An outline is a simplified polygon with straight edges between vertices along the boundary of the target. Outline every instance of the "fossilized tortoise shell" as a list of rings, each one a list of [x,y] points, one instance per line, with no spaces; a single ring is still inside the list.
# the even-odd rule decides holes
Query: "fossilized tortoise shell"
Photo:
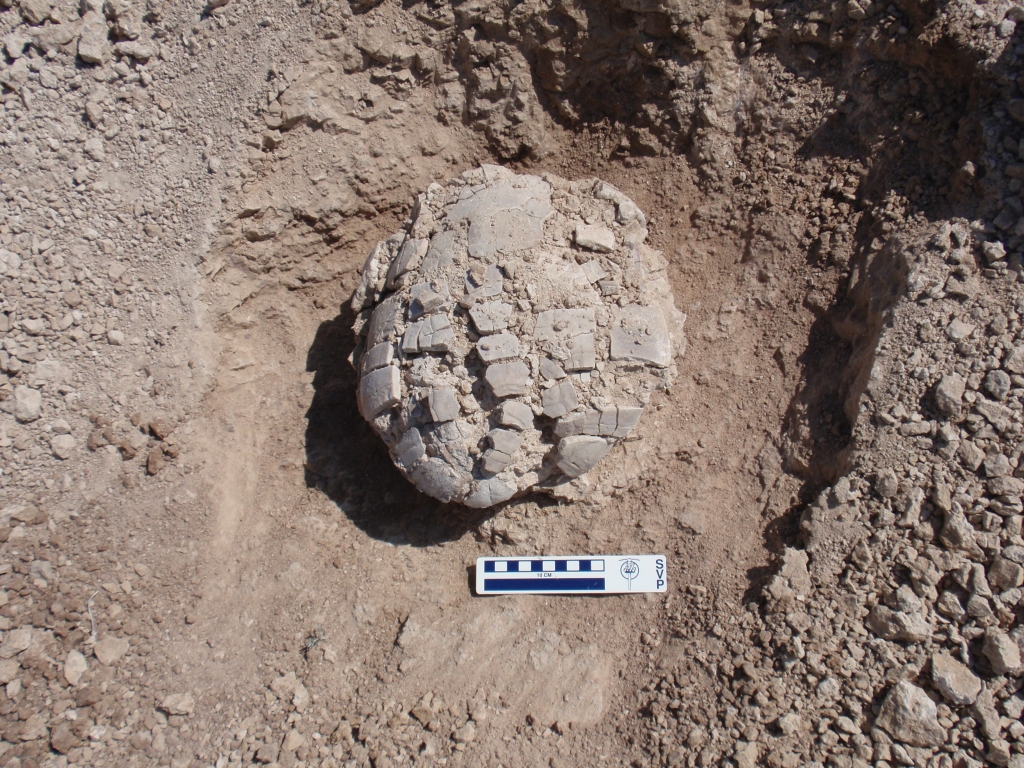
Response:
[[[359,375],[359,410],[389,447],[395,465],[421,491],[438,499],[484,509],[532,490],[550,490],[583,477],[637,426],[652,391],[667,387],[675,376],[674,354],[682,348],[682,315],[675,309],[662,255],[646,246],[646,217],[633,202],[612,186],[594,179],[572,182],[551,176],[518,175],[494,165],[471,170],[444,186],[434,183],[417,200],[404,229],[374,247],[363,268],[361,282],[352,299],[359,342],[351,359]]]

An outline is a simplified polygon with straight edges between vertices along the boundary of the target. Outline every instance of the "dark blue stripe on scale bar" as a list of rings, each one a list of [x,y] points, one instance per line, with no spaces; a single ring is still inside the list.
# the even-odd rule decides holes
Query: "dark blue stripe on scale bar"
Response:
[[[484,578],[484,591],[603,591],[605,587],[605,578],[562,578],[540,579],[488,579]]]

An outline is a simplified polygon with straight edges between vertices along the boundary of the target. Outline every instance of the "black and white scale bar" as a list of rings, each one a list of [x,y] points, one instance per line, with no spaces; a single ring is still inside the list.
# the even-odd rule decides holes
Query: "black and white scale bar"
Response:
[[[512,594],[622,594],[656,592],[665,592],[667,588],[666,559],[664,555],[582,555],[578,556],[510,557],[481,557],[476,560],[476,594],[481,595]]]

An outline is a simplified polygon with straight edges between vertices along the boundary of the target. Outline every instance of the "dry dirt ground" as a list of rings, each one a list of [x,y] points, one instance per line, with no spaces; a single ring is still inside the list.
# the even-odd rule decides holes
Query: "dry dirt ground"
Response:
[[[992,2],[626,0],[535,2],[316,0],[301,3],[0,0],[0,458],[0,766],[594,766],[1024,766],[1022,619],[1022,281],[1024,136],[1022,5]],[[418,191],[484,163],[571,178],[599,177],[627,193],[648,215],[651,245],[664,252],[689,339],[675,386],[658,396],[586,501],[520,498],[485,514],[429,500],[404,480],[355,406],[350,297],[372,245],[402,226]],[[481,554],[666,553],[670,591],[641,598],[473,597],[471,564]]]

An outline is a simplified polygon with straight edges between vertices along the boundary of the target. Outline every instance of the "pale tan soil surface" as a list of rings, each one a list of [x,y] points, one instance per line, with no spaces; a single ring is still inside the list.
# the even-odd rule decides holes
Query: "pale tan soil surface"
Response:
[[[1024,160],[1021,6],[987,3],[742,3],[612,0],[589,3],[316,2],[279,4],[233,0],[216,8],[170,2],[0,0],[0,541],[0,765],[5,766],[646,766],[1023,766],[1022,491]],[[592,496],[575,502],[530,495],[485,512],[437,502],[412,488],[356,408],[351,296],[370,248],[403,226],[418,193],[486,162],[537,175],[602,179],[626,193],[647,215],[650,245],[664,253],[688,340],[672,387],[654,396],[634,434],[606,457]],[[474,597],[471,566],[481,554],[666,553],[669,593],[639,597]]]

